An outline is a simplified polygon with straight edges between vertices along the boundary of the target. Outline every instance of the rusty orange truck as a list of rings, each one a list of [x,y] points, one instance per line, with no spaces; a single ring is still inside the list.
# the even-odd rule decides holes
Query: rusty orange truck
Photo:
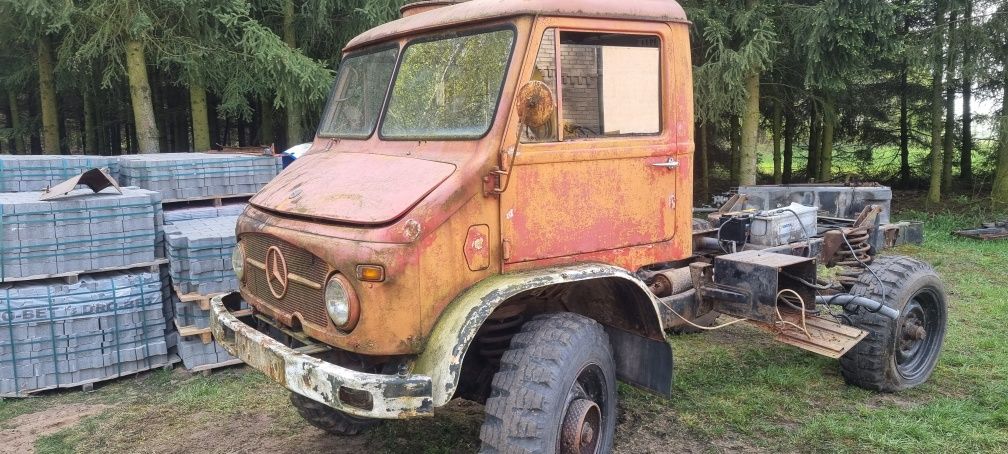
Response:
[[[426,417],[457,396],[485,403],[486,417],[480,435],[484,452],[608,452],[613,445],[618,380],[666,396],[672,391],[673,354],[667,332],[712,329],[737,319],[763,328],[777,340],[837,359],[849,384],[882,391],[897,391],[923,383],[933,371],[945,333],[947,297],[940,280],[928,265],[908,258],[876,255],[880,249],[919,237],[919,224],[880,224],[880,207],[868,204],[857,219],[820,219],[815,209],[796,204],[769,210],[745,209],[742,193],[702,222],[692,219],[694,138],[689,24],[682,8],[672,0],[474,0],[466,2],[423,2],[404,7],[402,18],[367,31],[348,43],[312,149],[254,197],[239,221],[233,265],[241,291],[213,299],[212,330],[227,350],[290,390],[292,402],[309,422],[335,434],[355,434],[383,419]],[[837,267],[827,280],[816,274],[823,266]],[[243,299],[252,311],[237,311]]]

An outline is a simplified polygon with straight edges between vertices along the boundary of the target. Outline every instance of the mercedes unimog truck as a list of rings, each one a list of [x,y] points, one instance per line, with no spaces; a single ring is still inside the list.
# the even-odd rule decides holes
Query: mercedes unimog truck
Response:
[[[311,149],[250,200],[238,223],[233,265],[241,291],[213,299],[212,332],[228,351],[291,391],[291,401],[309,422],[334,434],[353,435],[385,419],[430,417],[454,397],[486,403],[480,438],[483,452],[595,453],[611,451],[616,427],[617,380],[667,397],[672,393],[673,351],[665,335],[683,330],[706,331],[738,320],[763,328],[773,339],[836,359],[847,384],[890,393],[922,384],[935,368],[946,327],[946,295],[941,281],[927,263],[877,252],[920,235],[919,225],[881,223],[880,207],[866,203],[858,219],[826,219],[800,203],[759,211],[744,208],[742,193],[704,221],[693,220],[694,128],[689,21],[674,0],[473,0],[465,2],[424,2],[403,8],[403,17],[365,32],[348,43]]]

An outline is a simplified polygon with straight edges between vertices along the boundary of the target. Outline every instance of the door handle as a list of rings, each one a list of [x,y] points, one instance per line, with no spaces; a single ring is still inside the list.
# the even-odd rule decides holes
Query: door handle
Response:
[[[673,158],[669,158],[667,162],[663,162],[655,163],[651,164],[652,166],[665,168],[672,169],[678,168],[680,166],[680,162]]]

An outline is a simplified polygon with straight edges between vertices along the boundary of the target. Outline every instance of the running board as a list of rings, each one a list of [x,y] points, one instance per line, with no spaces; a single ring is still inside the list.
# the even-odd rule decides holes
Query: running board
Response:
[[[832,358],[837,359],[842,356],[868,335],[868,332],[819,317],[811,316],[805,318],[805,323],[808,333],[794,326],[782,324],[774,325],[759,323],[761,327],[770,331],[775,334],[775,340],[815,353]],[[785,318],[796,325],[801,326],[801,321],[798,317],[790,316]]]

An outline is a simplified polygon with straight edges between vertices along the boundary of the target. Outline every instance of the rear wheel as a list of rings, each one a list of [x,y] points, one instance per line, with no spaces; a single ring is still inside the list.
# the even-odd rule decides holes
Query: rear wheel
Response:
[[[862,308],[852,312],[846,312],[847,322],[851,325],[869,332],[868,336],[840,359],[842,375],[849,384],[873,390],[893,392],[914,387],[926,381],[934,370],[942,346],[947,324],[947,295],[938,274],[927,264],[909,257],[880,256],[870,265],[875,274],[865,270],[850,290],[852,294],[873,299],[900,311],[900,317],[895,321]],[[884,287],[879,285],[880,279]]]
[[[486,419],[481,429],[482,453],[602,453],[611,451],[615,429],[616,399],[615,369],[612,352],[606,333],[596,321],[571,313],[557,313],[538,316],[525,324],[520,332],[513,337],[510,348],[502,357],[500,369],[493,378],[491,395],[486,404]]]
[[[357,435],[380,424],[380,420],[355,417],[308,398],[292,392],[290,398],[291,403],[295,406],[299,414],[308,422],[316,427],[334,435],[347,436]]]

